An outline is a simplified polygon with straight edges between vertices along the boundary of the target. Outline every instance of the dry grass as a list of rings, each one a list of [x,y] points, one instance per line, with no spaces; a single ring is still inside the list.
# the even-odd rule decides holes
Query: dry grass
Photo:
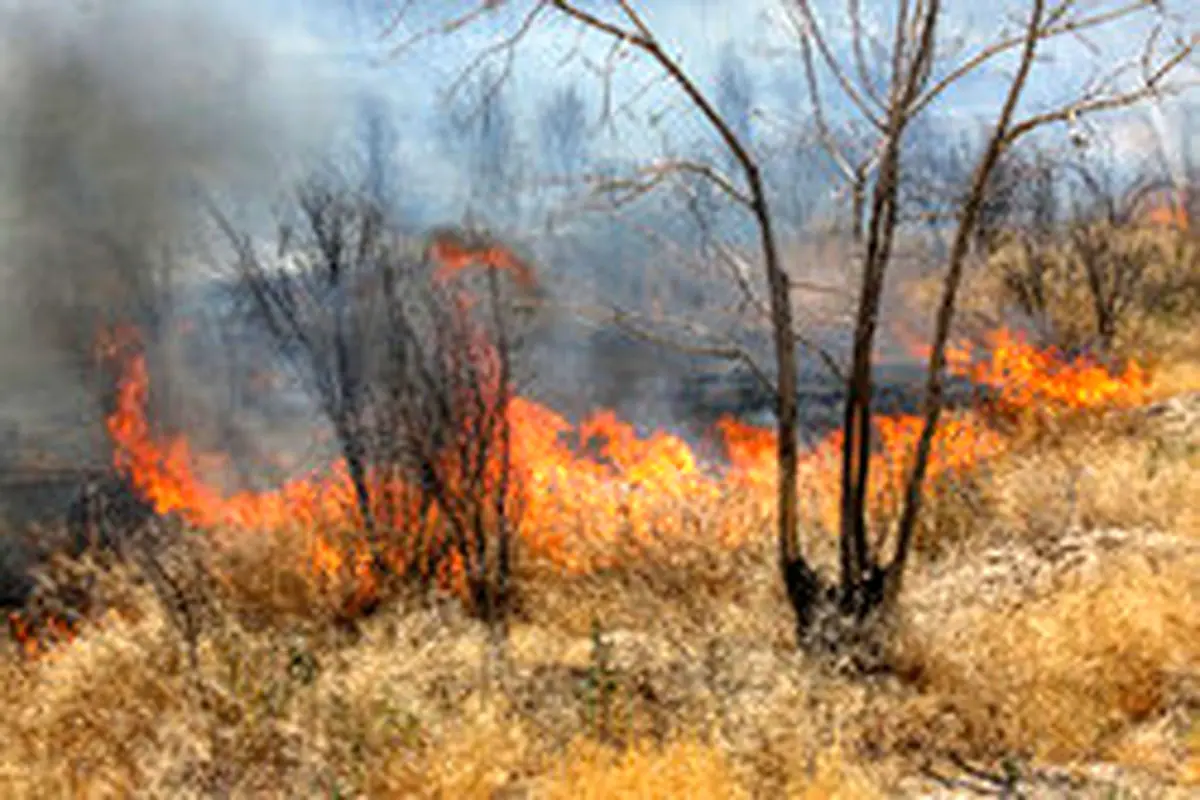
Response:
[[[1183,699],[1188,675],[1200,661],[1200,550],[1187,555],[1128,554],[1106,560],[1086,571],[1064,571],[1047,586],[1036,589],[1015,611],[973,608],[938,617],[937,626],[915,625],[921,636],[916,664],[923,693],[938,697],[964,729],[964,739],[984,754],[1022,753],[1050,763],[1111,759],[1133,726],[1161,716]]]
[[[1034,791],[1054,768],[1067,769],[1081,792],[1104,795],[1110,785],[1144,788],[1150,797],[1197,783],[1200,683],[1200,540],[1185,500],[1196,486],[1194,454],[1165,454],[1150,471],[1151,428],[1096,423],[1004,456],[975,477],[972,506],[978,515],[952,546],[928,553],[914,574],[893,658],[899,676],[863,680],[830,676],[792,651],[768,543],[719,552],[700,548],[666,562],[570,578],[534,571],[527,574],[525,617],[514,627],[506,662],[493,660],[486,632],[447,604],[426,608],[400,605],[370,620],[357,634],[340,633],[318,615],[250,613],[270,592],[217,584],[195,652],[197,667],[169,609],[130,573],[105,573],[100,586],[125,609],[37,662],[8,657],[0,664],[0,696],[9,713],[0,746],[0,791],[11,798],[44,795],[255,796],[300,793],[317,796],[532,797],[861,797],[918,794],[938,787],[925,769],[963,773],[951,757],[982,765],[1011,760],[1024,787]],[[1088,468],[1069,494],[1064,487],[1082,464]],[[1083,766],[1108,764],[1099,778]],[[262,577],[277,592],[288,582]],[[243,560],[238,581],[252,579]]]
[[[0,796],[39,796],[620,797],[880,797],[1016,787],[1029,796],[1188,796],[1200,784],[1200,549],[1198,413],[1121,412],[1023,430],[966,475],[947,476],[926,512],[919,551],[893,640],[890,675],[850,678],[830,673],[795,652],[773,558],[770,504],[748,488],[673,494],[644,515],[644,528],[659,538],[646,557],[617,568],[570,576],[528,559],[521,565],[521,610],[502,658],[485,631],[445,600],[399,601],[351,631],[333,623],[339,588],[312,582],[294,537],[190,538],[166,567],[180,580],[186,601],[164,599],[135,569],[76,564],[72,577],[112,612],[42,659],[23,660],[14,646],[0,656]],[[1159,367],[1155,394],[1197,389],[1195,365],[1179,359]],[[827,564],[835,550],[817,501],[805,533],[807,548]],[[584,532],[613,529],[599,501],[578,524]],[[189,636],[181,601],[201,620],[197,634]]]

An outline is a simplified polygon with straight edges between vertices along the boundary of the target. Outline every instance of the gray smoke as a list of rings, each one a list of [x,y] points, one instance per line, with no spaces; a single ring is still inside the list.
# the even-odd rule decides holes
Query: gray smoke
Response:
[[[328,59],[313,58],[309,39],[261,13],[249,17],[248,3],[173,0],[0,0],[0,501],[0,602],[20,597],[30,584],[24,570],[33,553],[18,537],[29,521],[60,522],[79,481],[34,475],[34,458],[70,468],[106,464],[109,454],[102,424],[107,380],[93,355],[100,328],[118,322],[138,324],[158,355],[169,352],[177,321],[170,317],[179,286],[211,278],[211,260],[204,260],[209,219],[200,198],[214,199],[242,225],[252,224],[298,174],[328,152],[350,106]],[[170,382],[179,394],[195,393],[200,382],[181,374]]]
[[[0,308],[0,385],[4,389],[0,415],[16,416],[26,439],[42,428],[61,428],[48,418],[73,406],[88,407],[94,339],[100,326],[120,321],[148,326],[151,338],[164,336],[164,297],[179,280],[195,279],[205,217],[199,198],[217,196],[229,211],[248,213],[271,198],[310,156],[327,146],[343,109],[320,61],[297,52],[303,36],[237,10],[238,4],[181,0],[20,0],[0,4],[0,275],[4,288]]]

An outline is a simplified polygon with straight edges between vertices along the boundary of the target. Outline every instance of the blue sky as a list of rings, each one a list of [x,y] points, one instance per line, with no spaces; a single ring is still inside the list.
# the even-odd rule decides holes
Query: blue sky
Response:
[[[296,47],[312,47],[312,57],[345,60],[344,86],[371,89],[388,96],[399,110],[409,153],[420,152],[424,118],[439,104],[433,88],[446,86],[462,69],[469,57],[514,28],[515,16],[500,13],[496,22],[482,21],[448,39],[436,37],[396,57],[383,58],[401,35],[422,29],[432,12],[439,19],[449,19],[457,10],[472,7],[477,0],[440,0],[435,3],[414,3],[422,13],[412,13],[389,43],[378,41],[378,22],[396,3],[385,0],[272,0],[260,7],[263,14],[307,30],[312,40]],[[781,0],[644,0],[639,6],[663,41],[695,74],[712,75],[719,51],[727,42],[735,43],[747,60],[760,93],[766,93],[800,74],[790,29],[780,23]],[[520,117],[528,121],[547,92],[556,85],[576,79],[595,97],[598,84],[578,68],[559,68],[559,61],[576,39],[549,13],[519,49],[511,101]],[[1029,91],[1031,107],[1061,97],[1084,78],[1096,58],[1079,42],[1060,41],[1049,51],[1054,61],[1037,69]],[[956,4],[950,26],[970,48],[988,41],[1004,27],[1015,31],[1014,22],[1005,22],[1004,8],[1020,9],[1025,3]],[[944,109],[965,117],[994,109],[1000,93],[1002,73],[993,71],[965,84]],[[1126,42],[1136,46],[1144,32],[1125,24],[1089,41],[1111,61],[1114,53],[1128,55]],[[843,0],[826,0],[817,4],[826,12],[827,28],[835,39],[844,38],[847,26],[837,24]],[[628,92],[642,85],[648,72],[633,67],[622,70],[617,92]],[[662,85],[646,94],[646,104],[678,103],[676,92]],[[866,2],[868,20],[885,26],[890,2]],[[624,132],[620,149],[637,151],[649,142],[638,142],[639,127]],[[349,65],[349,53],[377,56],[382,66]],[[686,130],[698,123],[681,112],[671,123]],[[1200,7],[1184,12],[1193,31],[1200,22]],[[583,5],[603,12],[610,3],[594,1]],[[781,105],[768,94],[762,105],[768,108]],[[529,3],[514,3],[516,10],[527,8]]]

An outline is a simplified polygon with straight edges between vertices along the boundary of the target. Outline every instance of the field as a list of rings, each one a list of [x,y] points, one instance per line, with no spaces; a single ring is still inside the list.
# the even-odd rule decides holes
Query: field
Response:
[[[596,416],[587,430],[607,443],[602,462],[566,450],[550,434],[563,423],[535,404],[518,405],[517,451],[535,483],[520,531],[517,611],[505,644],[459,610],[451,579],[443,596],[396,598],[365,620],[341,618],[344,597],[360,590],[353,533],[322,498],[339,487],[337,475],[274,492],[228,497],[206,485],[186,440],[157,440],[139,415],[147,376],[132,362],[111,431],[136,486],[170,512],[171,545],[151,562],[125,562],[106,552],[58,562],[47,573],[43,614],[13,617],[14,637],[0,661],[0,790],[5,796],[622,797],[872,797],[876,796],[1189,797],[1200,793],[1200,482],[1200,370],[1195,329],[1159,313],[1121,339],[1132,366],[1120,370],[1076,362],[995,327],[974,349],[958,348],[955,367],[991,389],[990,402],[950,414],[938,444],[917,558],[884,650],[866,672],[798,654],[773,555],[771,434],[728,422],[721,430],[731,467],[706,470],[682,441],[664,435],[641,439],[614,417]],[[826,440],[803,460],[804,550],[825,567],[835,558],[836,440]],[[873,522],[886,532],[901,471],[895,457],[913,441],[910,418],[883,419]],[[86,619],[55,616],[53,603],[76,592],[89,598]],[[981,320],[992,290],[984,281],[966,307]]]

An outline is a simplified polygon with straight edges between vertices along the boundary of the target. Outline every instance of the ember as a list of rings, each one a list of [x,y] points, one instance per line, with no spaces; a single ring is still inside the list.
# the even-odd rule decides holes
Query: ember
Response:
[[[24,615],[17,612],[8,614],[10,634],[19,647],[24,657],[31,660],[46,658],[55,647],[72,641],[78,635],[78,624],[55,616],[48,617],[39,625],[35,625]]]

